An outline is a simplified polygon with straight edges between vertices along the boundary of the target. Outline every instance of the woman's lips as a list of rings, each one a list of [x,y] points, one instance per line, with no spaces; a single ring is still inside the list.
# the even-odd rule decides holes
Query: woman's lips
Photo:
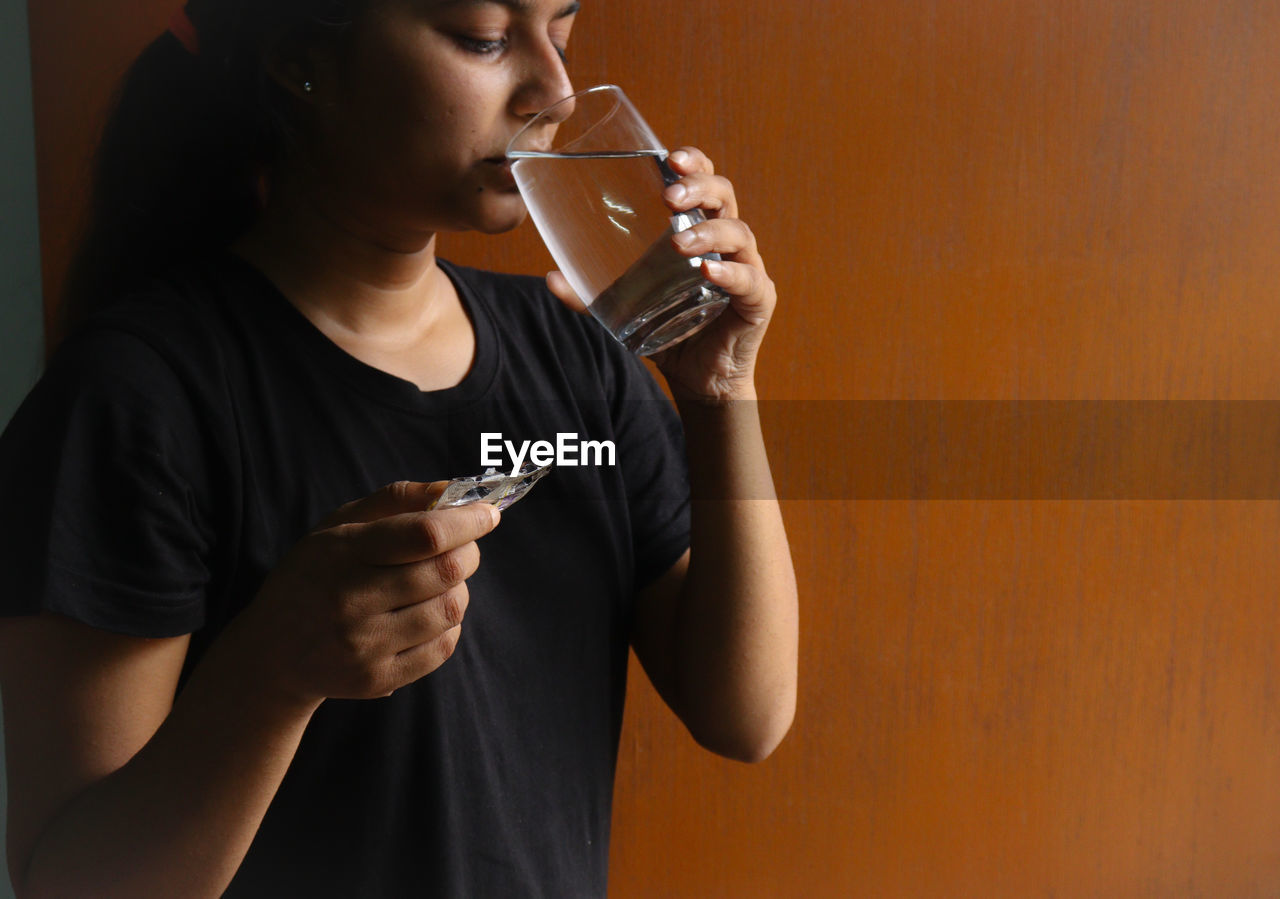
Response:
[[[496,169],[498,179],[503,186],[512,189],[516,189],[516,184],[512,170],[512,161],[505,157],[492,157],[482,160]]]

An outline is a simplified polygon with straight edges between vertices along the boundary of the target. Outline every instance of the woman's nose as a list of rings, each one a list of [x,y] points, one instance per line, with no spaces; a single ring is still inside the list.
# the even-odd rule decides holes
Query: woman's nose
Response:
[[[514,99],[514,113],[523,118],[529,118],[556,104],[554,109],[548,110],[547,123],[557,124],[563,121],[571,114],[576,103],[571,97],[574,91],[560,52],[547,40],[530,60],[524,83]]]

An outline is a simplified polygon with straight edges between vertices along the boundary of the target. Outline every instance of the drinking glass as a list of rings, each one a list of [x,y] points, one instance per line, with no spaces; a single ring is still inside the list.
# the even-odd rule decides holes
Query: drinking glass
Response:
[[[680,254],[671,243],[672,234],[705,220],[699,209],[673,215],[661,197],[664,187],[680,179],[667,164],[667,151],[617,85],[603,85],[583,90],[544,109],[514,136],[507,149],[515,181],[538,230],[560,270],[593,315],[620,343],[639,355],[650,355],[686,338],[713,320],[729,302],[728,294],[701,276],[702,259],[720,260],[718,253],[691,258]]]

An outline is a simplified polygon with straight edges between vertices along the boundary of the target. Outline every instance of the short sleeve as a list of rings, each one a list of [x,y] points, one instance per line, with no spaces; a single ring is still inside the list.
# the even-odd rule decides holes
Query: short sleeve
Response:
[[[0,597],[0,614],[11,616],[53,611],[110,631],[146,637],[173,636],[194,631],[203,624],[212,535],[206,519],[207,499],[198,488],[202,453],[198,416],[171,367],[141,339],[119,331],[96,331],[71,340],[61,348],[0,439],[0,570],[5,571],[5,588]]]
[[[682,424],[670,400],[665,396],[640,359],[618,347],[612,350],[616,374],[611,408],[631,520],[637,589],[643,588],[668,571],[690,545],[690,518],[688,468]]]

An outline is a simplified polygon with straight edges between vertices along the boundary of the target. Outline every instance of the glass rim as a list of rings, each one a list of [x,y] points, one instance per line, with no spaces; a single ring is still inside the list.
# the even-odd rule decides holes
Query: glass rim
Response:
[[[630,102],[623,90],[617,84],[605,83],[582,89],[560,99],[539,111],[512,136],[506,148],[505,155],[510,159],[513,152],[545,153],[554,155],[562,153],[589,136],[600,126],[611,120],[624,105],[635,118],[639,130],[648,138],[652,145],[651,149],[666,149],[653,133],[648,124]],[[613,94],[615,98],[614,105],[585,131],[567,142],[532,151],[522,151],[514,148],[534,126],[544,122],[547,116],[563,104],[591,95],[605,93]]]

